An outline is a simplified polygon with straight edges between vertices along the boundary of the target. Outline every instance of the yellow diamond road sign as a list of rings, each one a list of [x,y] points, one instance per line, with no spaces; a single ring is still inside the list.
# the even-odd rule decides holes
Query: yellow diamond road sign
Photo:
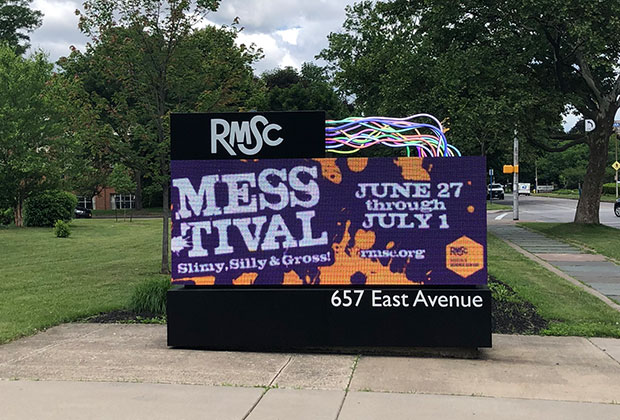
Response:
[[[612,168],[617,171],[620,170],[620,162],[616,161],[612,164]]]

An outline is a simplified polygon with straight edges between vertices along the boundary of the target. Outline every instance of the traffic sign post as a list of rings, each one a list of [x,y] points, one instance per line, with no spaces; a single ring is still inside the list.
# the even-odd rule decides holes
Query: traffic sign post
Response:
[[[618,180],[619,182],[618,176],[618,172],[620,169],[620,162],[618,162],[618,135],[616,134],[615,160],[614,164],[612,164],[612,166],[615,170],[615,186],[616,198],[617,200],[619,195],[618,192]]]
[[[513,157],[513,220],[519,220],[519,200],[518,202],[519,194],[518,192],[519,184],[518,170],[519,162],[518,158],[519,150],[518,140],[516,128],[514,132]]]
[[[488,187],[488,192],[491,205],[493,200],[492,194],[493,182],[493,177],[494,173],[493,169],[489,169],[490,185],[489,189]]]
[[[616,160],[612,165],[612,167],[615,171],[615,184],[616,200],[618,197],[618,172],[620,169],[620,162],[619,162]],[[617,153],[617,141],[616,143],[616,155]]]

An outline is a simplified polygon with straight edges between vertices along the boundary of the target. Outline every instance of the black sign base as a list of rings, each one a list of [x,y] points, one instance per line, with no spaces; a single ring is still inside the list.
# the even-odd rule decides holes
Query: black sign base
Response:
[[[168,345],[173,347],[262,351],[344,348],[411,347],[464,347],[468,348],[491,347],[491,293],[487,287],[458,288],[454,287],[368,287],[362,288],[340,287],[248,287],[204,287],[174,287],[168,292],[167,311]]]

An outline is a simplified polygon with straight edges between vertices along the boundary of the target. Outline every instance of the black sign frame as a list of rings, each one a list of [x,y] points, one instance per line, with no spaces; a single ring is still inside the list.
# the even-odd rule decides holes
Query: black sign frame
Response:
[[[239,159],[248,158],[258,159],[269,158],[319,158],[325,156],[325,111],[299,111],[297,112],[255,112],[233,113],[173,113],[170,120],[171,140],[171,160]]]

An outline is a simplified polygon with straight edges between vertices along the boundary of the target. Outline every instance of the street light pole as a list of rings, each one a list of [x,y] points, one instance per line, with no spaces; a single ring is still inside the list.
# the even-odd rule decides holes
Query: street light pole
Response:
[[[519,181],[518,172],[519,162],[518,157],[519,149],[517,133],[517,129],[515,129],[514,134],[513,159],[513,165],[514,169],[513,174],[513,220],[519,220],[519,200],[518,193]]]

